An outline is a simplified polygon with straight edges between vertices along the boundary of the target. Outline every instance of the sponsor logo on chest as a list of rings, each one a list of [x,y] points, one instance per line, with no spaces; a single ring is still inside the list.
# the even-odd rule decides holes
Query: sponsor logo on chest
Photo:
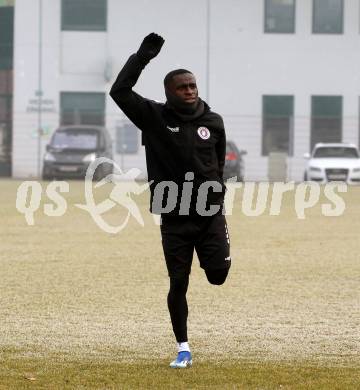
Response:
[[[180,129],[179,127],[173,127],[167,126],[167,130],[168,128],[171,132],[175,133],[178,133]]]

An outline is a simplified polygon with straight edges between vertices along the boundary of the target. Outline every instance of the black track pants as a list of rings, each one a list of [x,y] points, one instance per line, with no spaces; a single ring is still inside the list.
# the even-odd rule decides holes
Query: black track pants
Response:
[[[189,281],[189,277],[187,276],[182,278],[176,278],[170,277],[170,288],[167,300],[173,329],[177,342],[183,342],[188,341],[187,332],[187,325],[188,309],[186,297]],[[224,283],[227,277],[229,269],[221,269],[219,270],[206,270],[206,275],[209,282],[215,285],[220,285]]]
[[[170,278],[170,288],[167,300],[173,329],[177,342],[184,342],[188,340],[187,335],[187,326],[188,308],[186,298],[186,294],[188,286],[189,281],[189,277],[188,276],[181,278]]]

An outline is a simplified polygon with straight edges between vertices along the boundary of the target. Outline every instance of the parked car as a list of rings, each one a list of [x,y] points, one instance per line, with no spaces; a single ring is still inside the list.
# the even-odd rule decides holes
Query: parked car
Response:
[[[64,126],[57,129],[53,134],[49,143],[46,148],[46,153],[44,157],[42,177],[45,180],[64,178],[84,178],[89,164],[99,157],[113,158],[112,147],[112,142],[109,133],[104,127],[87,125],[74,125],[70,126]],[[105,163],[99,165],[94,175],[95,180],[99,180],[103,178],[108,174],[112,173],[113,169],[112,164]]]
[[[321,183],[325,183],[331,181],[343,181],[351,184],[360,183],[360,157],[359,150],[354,144],[338,143],[318,143],[315,146],[311,154],[305,154],[304,157],[308,159],[304,175],[304,180],[315,181]]]
[[[236,145],[233,141],[226,141],[226,153],[225,157],[224,176],[225,180],[236,176],[238,181],[243,181],[245,172],[244,171],[244,167],[245,169],[244,163],[243,156],[247,154],[247,152],[243,150],[239,150]]]

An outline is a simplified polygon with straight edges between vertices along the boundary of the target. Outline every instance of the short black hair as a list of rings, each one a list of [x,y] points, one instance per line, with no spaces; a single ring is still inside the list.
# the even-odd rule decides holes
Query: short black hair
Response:
[[[165,76],[164,80],[164,84],[165,88],[167,88],[172,80],[174,76],[181,74],[187,73],[194,74],[190,71],[185,69],[178,69],[171,71]]]

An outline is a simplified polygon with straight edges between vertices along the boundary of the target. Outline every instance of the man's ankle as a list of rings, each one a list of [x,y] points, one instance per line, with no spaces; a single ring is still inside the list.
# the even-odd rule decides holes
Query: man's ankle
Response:
[[[178,352],[182,352],[185,351],[190,352],[190,349],[188,341],[184,342],[177,342]]]

